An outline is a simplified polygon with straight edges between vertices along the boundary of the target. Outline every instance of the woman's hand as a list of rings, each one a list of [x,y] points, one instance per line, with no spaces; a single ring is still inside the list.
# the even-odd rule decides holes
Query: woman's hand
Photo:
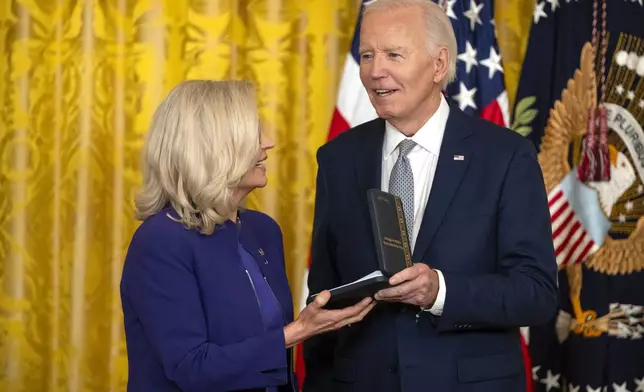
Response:
[[[286,347],[291,347],[306,339],[319,334],[339,329],[347,325],[356,323],[362,320],[367,313],[375,306],[376,301],[369,297],[364,298],[362,301],[352,306],[336,310],[329,310],[321,308],[329,301],[331,296],[330,291],[326,290],[318,294],[313,302],[303,309],[295,321],[291,323],[284,328]]]

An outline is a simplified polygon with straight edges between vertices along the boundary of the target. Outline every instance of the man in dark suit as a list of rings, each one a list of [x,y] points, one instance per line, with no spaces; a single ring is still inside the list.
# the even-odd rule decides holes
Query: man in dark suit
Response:
[[[382,290],[375,296],[379,303],[363,322],[311,340],[303,345],[307,372],[303,391],[368,391],[372,392],[461,391],[517,392],[525,390],[526,383],[521,350],[519,327],[546,323],[556,311],[556,267],[550,219],[543,179],[533,144],[514,132],[468,115],[448,104],[440,91],[455,75],[456,39],[447,15],[430,0],[379,0],[365,6],[360,37],[360,76],[379,118],[345,132],[318,150],[318,170],[309,290],[314,293],[353,281],[378,268],[366,196],[368,189],[379,188],[402,197],[415,264],[390,278],[391,288]]]

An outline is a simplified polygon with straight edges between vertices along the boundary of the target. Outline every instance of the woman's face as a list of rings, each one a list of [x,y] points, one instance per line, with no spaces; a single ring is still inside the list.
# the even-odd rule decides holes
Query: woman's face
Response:
[[[267,158],[267,150],[274,148],[274,142],[263,133],[260,130],[260,148],[256,160],[255,166],[248,170],[246,174],[242,178],[238,187],[238,191],[244,195],[244,196],[254,189],[263,187],[267,184],[267,180],[265,162]]]

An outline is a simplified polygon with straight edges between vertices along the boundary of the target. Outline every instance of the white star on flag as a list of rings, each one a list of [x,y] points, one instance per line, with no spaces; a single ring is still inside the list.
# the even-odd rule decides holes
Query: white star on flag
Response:
[[[546,0],[547,3],[551,4],[551,12],[554,12],[559,5],[559,1],[557,0]]]
[[[490,48],[490,54],[488,58],[481,61],[481,65],[486,66],[489,71],[489,79],[492,79],[496,71],[503,73],[503,69],[500,63],[501,61],[501,55],[497,53],[493,47]]]
[[[534,381],[538,381],[540,377],[538,375],[538,371],[539,371],[541,367],[540,365],[532,368],[532,377]]]
[[[644,392],[644,377],[642,377],[642,379],[635,378],[634,382],[635,382],[637,389],[633,392]]]
[[[547,18],[547,16],[544,10],[545,4],[543,1],[538,3],[535,7],[533,14],[533,18],[534,24],[538,23],[540,18],[543,17],[543,18]]]
[[[446,3],[446,9],[445,11],[448,17],[455,20],[458,20],[453,10],[454,5],[456,2],[456,0],[448,0]]]
[[[461,110],[465,110],[468,107],[472,107],[473,109],[477,109],[476,105],[474,101],[474,96],[477,90],[475,87],[470,90],[468,90],[464,83],[460,82],[459,88],[461,92],[454,96],[454,99],[459,102],[459,106]]]
[[[616,91],[618,95],[622,95],[624,91],[624,87],[620,84],[616,86]]]
[[[553,388],[560,388],[559,380],[560,374],[554,374],[549,370],[548,369],[546,378],[542,379],[541,378],[541,383],[545,384],[546,386],[546,391],[548,392]]]
[[[633,92],[632,90],[627,93],[627,99],[632,100],[634,100],[635,96],[634,90]]]
[[[479,14],[482,9],[484,5],[482,4],[477,5],[474,0],[471,0],[470,5],[470,9],[464,12],[464,15],[470,20],[470,24],[471,30],[475,29],[476,24],[482,25],[482,21]]]
[[[460,54],[457,56],[458,60],[465,62],[466,66],[466,72],[469,74],[473,65],[478,65],[477,57],[477,50],[472,47],[471,43],[467,40],[465,52]]]
[[[618,385],[615,383],[613,383],[614,392],[630,392],[627,388],[627,383],[625,382],[620,385]]]
[[[497,44],[496,33],[493,23],[493,0],[446,0],[440,3],[447,13],[454,12],[455,18],[450,17],[451,24],[457,33],[457,56],[456,81],[448,85],[446,91],[448,96],[453,99],[457,96],[460,98],[459,105],[468,114],[483,116],[489,120],[503,126],[507,126],[509,122],[508,100],[503,78],[504,70],[499,48]],[[485,69],[481,66],[482,62],[486,57]],[[498,113],[492,116],[491,112]]]

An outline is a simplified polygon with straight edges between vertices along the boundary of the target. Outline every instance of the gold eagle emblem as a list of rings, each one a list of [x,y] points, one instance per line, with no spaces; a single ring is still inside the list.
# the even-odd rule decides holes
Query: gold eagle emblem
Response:
[[[608,275],[628,274],[644,270],[644,217],[640,210],[633,211],[633,198],[643,205],[641,172],[639,178],[632,163],[638,159],[626,148],[629,141],[622,141],[619,135],[612,135],[612,141],[609,145],[612,166],[623,165],[625,175],[616,174],[615,184],[604,183],[590,188],[596,190],[597,202],[606,216],[611,233],[620,232],[618,236],[606,234],[600,247],[580,263],[559,265],[561,270],[565,268],[570,286],[570,297],[574,312],[574,319],[567,323],[572,331],[590,337],[610,332],[610,325],[624,316],[623,312],[613,311],[598,319],[595,310],[583,310],[580,302],[582,263],[589,269]],[[588,129],[589,110],[597,106],[597,79],[594,65],[595,59],[592,44],[586,43],[581,51],[580,66],[569,81],[561,96],[550,110],[547,124],[538,157],[548,195],[573,171],[570,162],[578,165],[581,142]],[[634,78],[625,75],[629,73],[611,66],[607,87],[611,91],[606,100],[612,107],[626,112],[625,106],[644,117],[644,98],[640,104],[641,110],[637,108],[637,103],[631,95],[627,100],[623,84],[617,84],[616,79],[620,78],[625,83],[633,83]],[[617,209],[621,205],[622,211],[631,211],[630,226],[626,228],[624,214]],[[617,183],[624,184],[616,191]],[[620,36],[620,45],[626,45]]]
[[[592,45],[588,42],[583,48],[581,55],[580,68],[576,70],[573,78],[568,81],[567,87],[563,90],[561,100],[556,101],[550,113],[538,158],[543,172],[545,185],[548,192],[558,185],[571,170],[569,153],[571,144],[578,143],[580,138],[585,134],[587,129],[589,109],[597,105],[597,95],[596,78],[593,64],[594,60]],[[605,242],[599,250],[583,262],[586,266],[598,272],[611,275],[633,273],[644,269],[644,217],[640,217],[635,228],[627,239],[616,240],[607,235]]]

